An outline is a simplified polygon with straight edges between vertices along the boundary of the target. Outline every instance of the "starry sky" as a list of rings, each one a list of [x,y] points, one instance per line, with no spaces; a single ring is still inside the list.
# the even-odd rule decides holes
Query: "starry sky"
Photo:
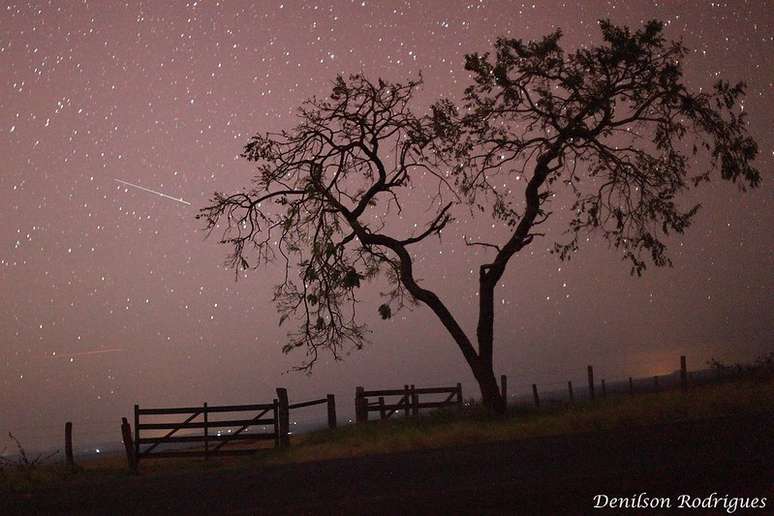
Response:
[[[589,242],[575,260],[565,264],[546,252],[551,242],[537,243],[513,260],[497,293],[496,374],[508,374],[512,390],[526,390],[532,382],[548,386],[581,379],[589,362],[606,379],[666,373],[678,368],[680,354],[687,354],[690,367],[702,367],[710,357],[745,361],[772,347],[771,307],[774,214],[770,175],[774,158],[771,129],[774,124],[774,5],[770,2],[544,2],[405,0],[118,2],[112,1],[2,2],[0,12],[0,339],[0,432],[12,431],[31,448],[57,444],[64,421],[73,420],[77,445],[119,439],[118,424],[135,403],[158,406],[269,401],[276,386],[288,386],[291,402],[337,393],[343,416],[351,413],[354,386],[449,385],[462,380],[466,396],[478,391],[459,351],[426,307],[402,313],[387,322],[377,317],[378,294],[364,292],[361,315],[373,331],[370,345],[338,364],[324,356],[310,376],[285,371],[302,361],[303,355],[281,355],[286,329],[280,326],[270,295],[281,271],[277,266],[250,272],[238,280],[222,265],[228,249],[206,238],[194,216],[215,190],[232,192],[249,183],[252,166],[237,157],[252,133],[292,127],[297,106],[311,95],[326,95],[336,74],[360,72],[398,82],[422,73],[425,83],[416,100],[418,113],[439,97],[459,98],[469,79],[463,65],[465,53],[487,51],[497,36],[537,38],[561,26],[565,49],[599,42],[599,18],[634,27],[651,18],[664,20],[669,39],[683,38],[692,51],[684,65],[689,86],[706,88],[718,78],[747,81],[750,130],[759,143],[763,187],[746,195],[719,180],[690,195],[705,206],[685,237],[670,239],[674,269],[651,269],[640,279],[629,277],[629,267],[603,243]],[[441,243],[431,240],[416,248],[417,275],[444,298],[468,331],[474,333],[477,273],[486,250],[464,246],[461,234],[487,234],[492,220],[465,218],[464,213]],[[118,180],[167,194],[161,197]]]

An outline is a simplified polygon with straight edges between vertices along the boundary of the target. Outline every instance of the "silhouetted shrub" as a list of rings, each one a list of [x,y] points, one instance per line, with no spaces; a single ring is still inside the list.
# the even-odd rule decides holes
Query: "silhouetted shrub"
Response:
[[[770,352],[756,358],[752,363],[742,363],[726,364],[713,358],[707,363],[710,367],[718,372],[722,377],[731,378],[747,377],[766,378],[774,376],[774,352]]]
[[[39,454],[37,457],[30,459],[20,441],[9,431],[8,435],[10,439],[16,446],[18,454],[16,457],[11,459],[1,456],[5,451],[5,447],[0,454],[0,473],[4,473],[6,469],[10,470],[25,471],[31,471],[55,455],[58,454],[59,450],[53,452],[47,455]]]

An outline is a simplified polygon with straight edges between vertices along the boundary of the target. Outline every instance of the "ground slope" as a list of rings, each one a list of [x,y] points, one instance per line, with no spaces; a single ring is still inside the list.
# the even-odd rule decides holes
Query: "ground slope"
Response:
[[[29,494],[9,494],[0,499],[0,514],[477,514],[592,514],[592,497],[596,494],[627,496],[641,492],[661,496],[675,496],[685,493],[704,497],[715,491],[721,495],[768,497],[768,510],[748,513],[774,514],[774,412],[765,415],[719,418],[683,423],[464,446],[307,463],[179,473],[69,483],[41,489]],[[686,514],[721,514],[725,512],[693,510]]]

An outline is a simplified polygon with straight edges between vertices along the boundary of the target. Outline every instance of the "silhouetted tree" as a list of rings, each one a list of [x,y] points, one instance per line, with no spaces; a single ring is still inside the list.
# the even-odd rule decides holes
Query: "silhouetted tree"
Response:
[[[284,349],[307,347],[310,367],[322,347],[337,354],[345,342],[360,348],[366,335],[355,317],[355,291],[362,281],[385,272],[391,287],[388,302],[378,308],[383,319],[407,300],[422,302],[434,312],[461,350],[479,384],[484,403],[497,413],[505,408],[493,371],[494,291],[512,257],[545,233],[536,229],[551,217],[550,203],[568,213],[569,222],[553,248],[563,260],[577,250],[581,236],[596,233],[621,250],[639,275],[649,260],[658,267],[669,264],[663,235],[685,231],[698,207],[682,209],[677,196],[710,177],[711,170],[719,167],[721,177],[744,186],[758,186],[760,174],[751,164],[758,151],[749,135],[740,103],[745,86],[718,82],[710,92],[692,92],[683,84],[682,61],[687,51],[680,42],[665,42],[662,23],[650,22],[634,33],[601,21],[603,43],[566,54],[561,48],[559,30],[535,42],[499,38],[493,55],[468,55],[466,65],[475,81],[466,91],[463,111],[447,100],[435,104],[430,115],[416,116],[407,108],[418,82],[373,84],[361,76],[337,79],[330,98],[309,100],[300,111],[300,124],[290,131],[253,137],[242,156],[259,164],[255,189],[228,196],[217,194],[202,214],[210,229],[224,221],[226,242],[234,246],[231,264],[248,268],[247,252],[261,263],[281,255],[288,271],[297,263],[301,269],[298,278],[288,272],[274,294],[283,318],[300,311],[301,324]],[[488,213],[509,230],[504,242],[466,240],[466,245],[486,247],[493,256],[479,268],[479,316],[475,346],[441,299],[415,278],[410,246],[439,233],[449,224],[455,204]],[[412,180],[421,176],[424,185],[430,177],[435,185],[428,221],[413,235],[396,237],[389,218],[399,214]],[[689,177],[689,164],[704,164],[706,168]]]

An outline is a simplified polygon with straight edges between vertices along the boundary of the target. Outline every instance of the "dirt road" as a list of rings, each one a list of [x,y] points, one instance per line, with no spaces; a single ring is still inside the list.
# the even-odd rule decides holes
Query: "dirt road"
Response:
[[[774,514],[774,412],[765,416],[706,420],[699,422],[476,445],[292,465],[165,474],[47,488],[29,496],[7,495],[0,499],[0,514],[206,514],[645,514],[726,514],[725,510],[673,510],[681,493],[705,498],[714,492],[735,497],[768,497],[766,510],[736,510],[735,514]],[[634,509],[628,510],[593,510],[593,495],[630,496],[638,494],[672,498],[672,511]]]

